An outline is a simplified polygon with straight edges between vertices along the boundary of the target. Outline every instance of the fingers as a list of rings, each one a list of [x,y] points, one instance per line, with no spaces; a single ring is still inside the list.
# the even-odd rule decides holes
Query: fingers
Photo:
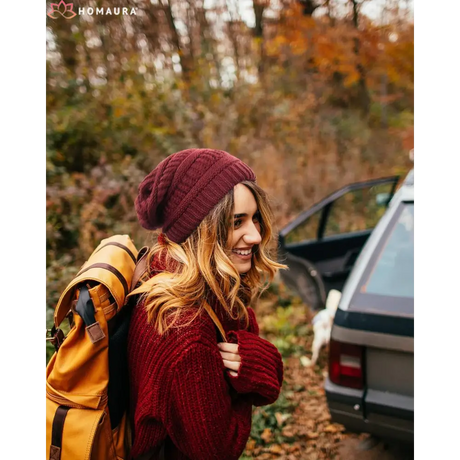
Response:
[[[230,361],[241,362],[241,358],[239,354],[223,352],[224,351],[220,351],[220,353],[223,359],[226,360]]]
[[[229,361],[225,359],[223,361],[225,368],[238,372],[240,366],[240,362],[230,361]]]
[[[241,364],[241,358],[238,352],[238,345],[236,344],[222,342],[218,344],[219,351],[222,357],[224,365],[228,372],[231,376],[236,377]]]
[[[238,344],[229,343],[225,342],[221,342],[217,344],[220,350],[224,352],[234,353],[238,353]]]

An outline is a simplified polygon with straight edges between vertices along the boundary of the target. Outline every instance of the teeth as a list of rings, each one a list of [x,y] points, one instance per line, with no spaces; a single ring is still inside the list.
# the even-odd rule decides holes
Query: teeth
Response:
[[[233,250],[233,252],[237,253],[237,254],[245,256],[251,254],[251,250],[242,251],[240,250]]]

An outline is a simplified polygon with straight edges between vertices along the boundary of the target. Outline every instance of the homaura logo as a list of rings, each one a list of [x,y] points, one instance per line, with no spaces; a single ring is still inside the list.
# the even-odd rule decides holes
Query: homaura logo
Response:
[[[51,10],[47,15],[53,19],[57,19],[60,15],[67,19],[70,19],[76,16],[76,14],[73,10],[73,4],[71,3],[67,4],[62,0],[61,0],[59,4],[53,3],[51,3]]]
[[[119,7],[110,7],[106,8],[100,7],[78,7],[78,14],[81,15],[128,15],[137,15],[137,8]],[[47,15],[53,19],[57,19],[60,15],[67,19],[71,19],[77,15],[73,10],[74,5],[71,3],[66,4],[63,0],[61,0],[59,4],[51,3],[51,11]]]

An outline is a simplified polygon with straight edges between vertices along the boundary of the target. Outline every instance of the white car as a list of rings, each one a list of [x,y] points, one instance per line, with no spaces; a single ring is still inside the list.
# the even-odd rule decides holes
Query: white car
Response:
[[[343,292],[334,319],[329,348],[329,371],[325,386],[329,410],[333,421],[343,424],[349,431],[368,432],[381,437],[413,442],[414,416],[414,175],[412,170],[397,190],[398,177],[390,177],[350,185],[334,193],[303,213],[279,233],[280,260],[287,264],[290,270],[282,271],[281,275],[286,284],[297,292],[306,304],[315,310],[323,308],[328,294],[333,288]]]

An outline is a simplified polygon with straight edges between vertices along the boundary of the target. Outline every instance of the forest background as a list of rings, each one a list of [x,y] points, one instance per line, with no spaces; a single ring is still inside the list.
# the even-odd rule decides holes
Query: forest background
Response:
[[[189,147],[206,147],[226,150],[242,159],[256,171],[258,183],[270,194],[278,230],[305,209],[346,184],[396,174],[405,175],[411,166],[408,153],[417,143],[417,27],[415,1],[396,0],[76,0],[72,3],[43,3],[43,328],[51,327],[54,308],[60,294],[102,238],[115,233],[128,233],[138,247],[150,243],[150,236],[138,225],[133,204],[139,183],[153,167],[170,154]],[[315,370],[306,375],[299,361],[312,342],[308,308],[279,283],[273,285],[263,300],[261,330],[280,349],[286,361],[286,385],[277,404],[255,412],[253,428],[245,456],[269,459],[284,452],[287,458],[334,458],[334,445],[344,430],[329,423],[322,385],[325,362],[324,354]],[[43,345],[43,365],[49,361],[53,347]]]
[[[226,150],[246,161],[257,173],[258,182],[272,199],[278,229],[305,208],[347,183],[396,173],[405,174],[412,165],[407,152],[413,147],[414,93],[413,54],[413,17],[410,3],[393,0],[380,1],[380,15],[372,20],[361,11],[373,1],[343,0],[304,1],[282,0],[217,0],[210,2],[183,0],[134,0],[121,4],[136,7],[137,15],[78,15],[72,18],[47,19],[47,272],[49,312],[55,306],[59,292],[101,239],[113,233],[128,233],[141,246],[147,235],[137,224],[133,203],[140,180],[167,155],[185,148],[201,146]],[[84,6],[114,7],[115,1],[87,1]]]

